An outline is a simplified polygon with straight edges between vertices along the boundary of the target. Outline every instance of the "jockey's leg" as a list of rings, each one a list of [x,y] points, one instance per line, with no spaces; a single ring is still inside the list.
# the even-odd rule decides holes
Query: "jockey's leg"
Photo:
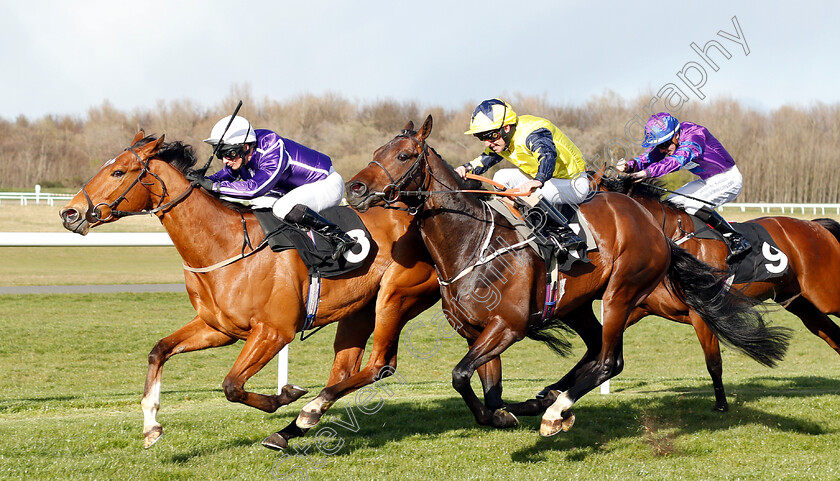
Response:
[[[308,227],[325,236],[335,240],[336,244],[334,251],[332,255],[333,260],[337,260],[356,243],[355,239],[350,236],[339,227],[305,205],[301,204],[296,204],[289,212],[286,216],[286,220]]]
[[[741,255],[747,253],[751,248],[750,243],[739,233],[715,210],[707,206],[703,206],[697,210],[695,215],[714,229],[721,233],[726,241],[729,251],[727,258],[727,263]]]

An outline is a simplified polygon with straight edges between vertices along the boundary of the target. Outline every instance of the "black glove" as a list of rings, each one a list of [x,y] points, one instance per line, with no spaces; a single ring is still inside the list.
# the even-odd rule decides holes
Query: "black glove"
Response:
[[[201,175],[194,171],[186,173],[185,177],[191,182],[192,186],[201,187],[208,191],[212,192],[213,190],[214,182],[210,179]]]

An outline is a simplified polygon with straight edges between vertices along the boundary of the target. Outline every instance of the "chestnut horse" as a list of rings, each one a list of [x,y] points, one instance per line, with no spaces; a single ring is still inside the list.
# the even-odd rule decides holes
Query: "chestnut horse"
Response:
[[[710,328],[760,362],[770,365],[782,357],[787,345],[787,332],[767,327],[748,301],[725,291],[723,277],[701,263],[664,236],[652,215],[633,200],[621,194],[600,193],[580,207],[592,228],[599,249],[588,254],[590,263],[578,263],[561,275],[554,313],[546,323],[542,318],[546,296],[545,265],[538,253],[523,245],[522,240],[504,217],[489,209],[478,195],[463,192],[464,182],[425,142],[432,130],[431,115],[417,132],[410,121],[402,132],[374,153],[373,161],[345,184],[348,203],[362,212],[371,207],[400,201],[416,209],[421,233],[439,273],[444,311],[453,327],[468,341],[468,353],[453,369],[452,382],[479,424],[502,428],[518,425],[517,414],[533,415],[544,412],[539,432],[547,436],[569,429],[574,421],[573,404],[582,396],[623,369],[622,337],[629,313],[667,276],[673,289],[703,315]],[[582,359],[558,382],[545,388],[538,397],[519,404],[505,404],[501,398],[500,372],[484,375],[485,405],[478,399],[469,382],[475,370],[489,362],[498,368],[498,356],[512,344],[526,337],[546,339],[546,328],[556,327],[558,319],[582,337],[587,349]],[[603,298],[603,328],[593,313],[592,301]]]
[[[306,391],[288,384],[278,396],[245,391],[245,382],[267,364],[301,329],[306,313],[305,303],[309,281],[308,270],[294,249],[276,253],[267,248],[250,248],[249,238],[257,245],[265,236],[253,213],[231,209],[203,190],[193,188],[184,175],[196,162],[191,148],[179,142],[169,144],[139,132],[130,147],[106,164],[59,213],[66,229],[85,235],[89,229],[134,213],[152,213],[159,218],[184,261],[186,287],[197,316],[180,329],[156,343],[150,354],[142,405],[144,413],[144,444],[147,448],[158,440],[163,430],[155,417],[160,405],[161,372],[164,363],[175,354],[226,345],[245,340],[242,351],[222,384],[226,398],[270,413],[304,395]],[[313,328],[337,321],[334,364],[325,388],[318,397],[330,403],[347,393],[395,372],[399,333],[407,321],[436,303],[440,296],[435,270],[409,213],[377,209],[360,215],[379,248],[359,269],[337,277],[322,279],[322,297]],[[365,369],[360,369],[366,342],[372,331],[375,340]],[[264,441],[268,447],[283,448],[286,439]],[[191,272],[192,268],[226,264],[206,272]]]
[[[840,224],[830,219],[802,220],[781,216],[770,216],[747,221],[765,228],[788,260],[788,268],[784,275],[764,281],[734,285],[746,295],[762,300],[773,300],[798,317],[811,332],[824,340],[831,348],[840,353],[840,328],[828,315],[840,316]],[[703,350],[708,370],[713,382],[715,397],[714,409],[724,412],[729,409],[722,381],[722,361],[718,341],[696,314],[691,312],[682,301],[671,294],[664,285],[659,285],[649,297],[645,306],[632,312],[627,326],[650,314],[693,325]],[[601,189],[627,193],[655,216],[664,233],[673,239],[683,238],[686,231],[693,232],[693,223],[686,212],[661,199],[661,190],[646,183],[634,184],[623,176],[604,177],[602,172],[595,175]],[[722,267],[726,265],[727,248],[722,241],[693,237],[680,245],[699,259],[711,265]]]

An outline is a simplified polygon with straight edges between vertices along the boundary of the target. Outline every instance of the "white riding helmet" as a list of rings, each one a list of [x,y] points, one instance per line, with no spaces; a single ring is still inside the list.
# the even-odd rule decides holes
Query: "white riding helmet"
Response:
[[[236,116],[231,123],[231,116],[226,116],[217,122],[212,129],[209,138],[203,141],[214,146],[222,140],[222,144],[233,145],[256,142],[256,137],[253,129],[249,121],[242,117]],[[224,132],[224,139],[221,138]],[[227,126],[230,121],[230,126]]]

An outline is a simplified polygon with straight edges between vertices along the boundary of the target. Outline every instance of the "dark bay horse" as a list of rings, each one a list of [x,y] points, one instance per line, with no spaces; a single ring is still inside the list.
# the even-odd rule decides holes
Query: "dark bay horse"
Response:
[[[231,209],[205,191],[193,188],[183,174],[196,163],[192,148],[178,142],[164,144],[164,138],[145,137],[142,131],[133,139],[132,146],[107,163],[60,212],[65,228],[84,235],[91,228],[137,212],[157,215],[184,261],[186,289],[198,315],[184,326],[158,342],[149,355],[149,366],[141,405],[144,412],[144,444],[147,448],[158,440],[163,431],[155,416],[160,406],[161,375],[163,364],[175,354],[226,345],[245,340],[242,351],[222,384],[227,398],[271,413],[305,394],[305,390],[287,384],[279,395],[267,395],[245,391],[245,382],[267,364],[300,330],[306,314],[305,304],[309,281],[308,270],[295,250],[274,253],[270,248],[254,249],[244,241],[249,237],[256,247],[265,236],[253,213]],[[325,389],[318,395],[321,409],[345,394],[393,373],[396,363],[399,334],[406,322],[438,301],[439,291],[435,270],[409,213],[375,208],[360,216],[378,246],[377,255],[366,260],[363,266],[347,274],[322,280],[321,302],[314,327],[338,321],[334,364]],[[360,369],[366,342],[373,332],[374,341],[366,367]],[[210,266],[239,258],[243,253],[249,256],[205,272],[193,272],[189,269]],[[287,438],[263,441],[268,447],[283,448]],[[295,434],[302,435],[306,429],[298,429]]]
[[[735,284],[735,288],[752,297],[762,300],[773,300],[798,317],[811,332],[824,340],[831,348],[840,353],[840,328],[828,315],[840,316],[840,224],[831,219],[801,220],[783,216],[770,216],[747,221],[764,227],[788,259],[788,271],[783,275],[766,281]],[[727,411],[728,405],[722,381],[722,361],[718,341],[696,314],[692,313],[681,300],[672,295],[664,285],[660,285],[649,296],[645,306],[632,312],[627,326],[650,314],[690,324],[694,327],[704,353],[708,370],[713,381],[715,396],[714,410]],[[602,190],[627,193],[655,216],[664,233],[673,239],[683,238],[686,232],[693,232],[693,223],[686,212],[661,199],[661,190],[644,183],[634,184],[623,176],[604,176],[601,171],[594,176]],[[727,249],[722,241],[693,237],[682,243],[682,247],[707,264],[720,267],[726,266]]]
[[[573,404],[582,396],[623,369],[622,338],[628,316],[667,275],[671,288],[701,313],[713,331],[764,364],[771,365],[782,357],[787,345],[787,332],[766,326],[749,302],[724,290],[724,278],[666,238],[650,213],[629,197],[617,194],[600,193],[580,207],[591,226],[599,248],[589,254],[590,263],[579,263],[561,276],[554,314],[546,323],[542,319],[546,296],[545,265],[541,257],[528,247],[522,248],[521,238],[503,217],[494,212],[475,194],[463,193],[464,181],[425,143],[432,129],[431,115],[417,132],[410,121],[402,133],[374,152],[373,161],[346,184],[347,201],[359,210],[399,201],[416,210],[421,233],[439,273],[444,310],[450,323],[467,341],[470,350],[454,369],[452,383],[480,424],[503,428],[517,425],[516,414],[534,415],[544,412],[540,430],[545,436],[569,429],[574,421]],[[545,389],[538,397],[519,404],[505,404],[501,398],[500,373],[480,371],[489,362],[494,372],[499,366],[498,356],[514,343],[526,337],[545,339],[550,337],[546,330],[556,326],[559,319],[582,338],[587,349],[582,359],[561,380]],[[484,385],[485,405],[479,400],[469,382],[477,368]],[[603,328],[593,313],[592,300],[603,299]]]

